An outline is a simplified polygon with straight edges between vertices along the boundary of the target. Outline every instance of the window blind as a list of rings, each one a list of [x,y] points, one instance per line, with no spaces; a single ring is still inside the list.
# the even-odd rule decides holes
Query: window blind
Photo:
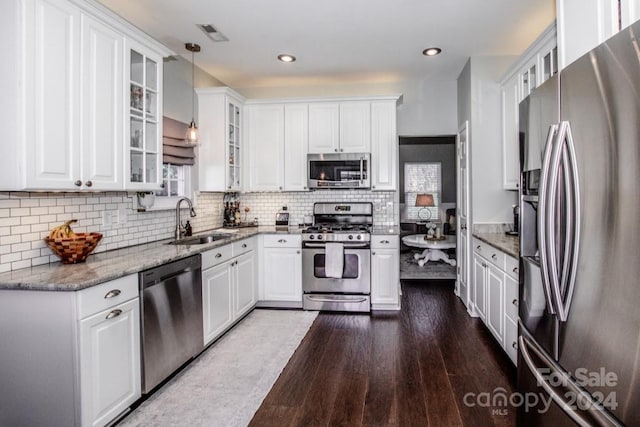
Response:
[[[163,163],[168,163],[179,166],[195,164],[195,154],[193,146],[185,142],[185,137],[188,126],[188,124],[179,121],[165,116],[163,119]]]

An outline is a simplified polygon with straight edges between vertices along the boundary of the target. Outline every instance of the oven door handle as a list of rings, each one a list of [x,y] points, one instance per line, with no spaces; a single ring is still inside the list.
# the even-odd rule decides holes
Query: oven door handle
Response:
[[[367,297],[353,298],[333,298],[314,296],[306,296],[307,299],[318,302],[328,302],[351,303],[359,303],[367,301]]]
[[[349,244],[344,244],[344,249],[363,248],[369,247],[369,243],[347,243]],[[308,243],[306,242],[303,244],[303,248],[324,248],[326,247],[325,243]]]

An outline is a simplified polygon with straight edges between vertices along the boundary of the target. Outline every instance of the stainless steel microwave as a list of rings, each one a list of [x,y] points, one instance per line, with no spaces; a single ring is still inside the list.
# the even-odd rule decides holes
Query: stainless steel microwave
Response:
[[[307,170],[308,178],[308,187],[311,189],[370,189],[370,153],[331,153],[329,154],[308,154],[308,166]]]

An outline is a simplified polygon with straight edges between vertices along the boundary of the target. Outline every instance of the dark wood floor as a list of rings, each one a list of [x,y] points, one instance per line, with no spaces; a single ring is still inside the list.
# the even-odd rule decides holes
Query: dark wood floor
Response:
[[[467,393],[491,392],[499,386],[511,394],[515,383],[515,369],[480,320],[470,318],[461,302],[453,295],[453,282],[449,281],[403,282],[402,310],[398,313],[375,312],[370,315],[354,315],[321,313],[292,357],[252,420],[251,426],[491,426],[515,426],[515,410],[500,414],[491,407],[466,405],[464,399]],[[476,402],[473,398],[467,397],[467,402]]]

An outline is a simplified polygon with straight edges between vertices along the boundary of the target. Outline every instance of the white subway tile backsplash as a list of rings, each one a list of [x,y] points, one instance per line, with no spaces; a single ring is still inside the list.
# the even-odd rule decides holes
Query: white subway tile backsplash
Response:
[[[175,224],[175,210],[140,212],[134,211],[132,199],[136,196],[125,192],[83,193],[0,192],[0,272],[60,261],[46,246],[42,239],[48,236],[50,229],[70,219],[77,219],[78,223],[72,227],[77,232],[102,232],[104,237],[94,252],[100,252],[173,237]],[[219,212],[223,193],[202,193],[197,197],[196,206],[197,217],[189,218],[194,232],[221,227],[222,218]],[[116,214],[120,219],[119,223],[103,226],[103,211],[108,211],[112,219]],[[183,209],[183,218],[187,217],[187,211]]]

